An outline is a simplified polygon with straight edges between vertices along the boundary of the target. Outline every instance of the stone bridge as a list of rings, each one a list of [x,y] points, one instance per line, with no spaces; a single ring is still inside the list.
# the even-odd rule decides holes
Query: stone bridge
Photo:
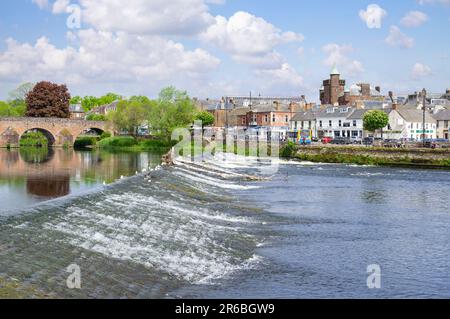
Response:
[[[76,119],[46,118],[23,118],[0,118],[0,147],[4,147],[8,145],[15,147],[19,145],[19,142],[24,133],[35,130],[42,132],[47,138],[50,146],[60,147],[66,145],[73,145],[78,136],[89,131],[96,131],[99,133],[106,131],[106,122],[88,121]]]

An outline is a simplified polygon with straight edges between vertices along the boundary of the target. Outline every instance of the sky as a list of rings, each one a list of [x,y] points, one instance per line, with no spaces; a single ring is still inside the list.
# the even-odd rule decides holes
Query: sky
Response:
[[[353,84],[363,82],[382,87],[384,94],[392,90],[396,95],[405,94],[426,88],[430,92],[443,92],[450,87],[450,0],[349,0],[343,1],[321,0],[99,0],[2,0],[0,4],[0,99],[7,99],[8,93],[23,82],[49,81],[67,84],[72,95],[102,95],[108,92],[115,92],[125,96],[144,95],[155,97],[162,88],[172,85],[187,91],[192,97],[211,98],[234,95],[291,96],[306,95],[308,101],[318,102],[320,86],[335,64],[350,88]]]

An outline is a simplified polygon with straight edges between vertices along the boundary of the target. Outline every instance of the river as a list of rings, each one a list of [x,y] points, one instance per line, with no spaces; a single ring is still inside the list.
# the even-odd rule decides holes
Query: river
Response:
[[[261,181],[248,181],[246,175],[259,176],[263,164],[259,161],[229,156],[225,162],[214,160],[198,165],[180,163],[172,168],[159,168],[159,154],[141,153],[117,154],[56,150],[50,155],[30,155],[1,151],[0,194],[0,277],[15,278],[24,285],[31,285],[55,297],[66,298],[378,298],[450,298],[450,212],[450,172],[341,165],[327,165],[278,161],[279,168]],[[81,289],[67,289],[67,266],[77,264],[81,270]],[[367,267],[374,264],[381,266],[381,289],[367,288]],[[135,174],[150,166],[151,174]]]

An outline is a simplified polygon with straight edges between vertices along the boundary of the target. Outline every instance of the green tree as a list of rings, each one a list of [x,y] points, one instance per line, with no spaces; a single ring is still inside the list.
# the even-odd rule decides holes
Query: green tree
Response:
[[[83,101],[82,97],[78,96],[74,96],[76,97],[72,97],[70,101],[70,104],[82,104],[82,99]]]
[[[201,121],[203,127],[209,126],[214,124],[215,120],[215,119],[214,115],[209,112],[205,111],[204,111],[197,113],[195,116],[195,120],[197,121]]]
[[[36,84],[32,83],[27,82],[29,83],[24,83],[19,86],[15,89],[10,92],[9,93],[8,101],[12,102],[13,100],[17,103],[25,103],[25,100],[28,93],[33,89],[35,85]]]
[[[177,128],[186,127],[192,124],[196,113],[196,107],[185,91],[180,91],[173,87],[169,87],[162,90],[159,95],[159,99],[151,106],[148,118],[153,134],[158,135],[169,143],[171,140],[172,132]]]
[[[383,128],[387,126],[389,123],[389,118],[385,111],[377,110],[371,110],[373,111],[369,111],[365,114],[363,119],[364,129],[371,132],[375,132],[377,130],[381,130],[381,135],[383,138]]]
[[[144,124],[147,117],[149,105],[136,101],[131,101],[121,100],[117,106],[117,110],[109,113],[108,118],[111,123],[118,132],[125,131],[132,135],[136,137],[139,127]]]
[[[105,115],[99,114],[91,114],[86,117],[86,120],[91,121],[107,121],[107,117]]]

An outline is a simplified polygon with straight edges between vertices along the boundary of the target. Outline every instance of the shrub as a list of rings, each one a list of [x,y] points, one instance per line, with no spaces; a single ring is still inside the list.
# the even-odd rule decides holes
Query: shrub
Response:
[[[91,137],[85,136],[87,137],[80,137],[75,141],[74,146],[76,148],[86,148],[90,146],[95,146],[97,143],[97,138],[95,137]]]
[[[48,141],[46,137],[42,132],[37,131],[35,132],[29,132],[24,134],[20,140],[20,146],[23,147],[47,147],[48,145]]]
[[[280,152],[280,156],[284,158],[289,158],[293,156],[297,149],[296,144],[292,142],[288,142],[283,148],[281,148]]]
[[[101,148],[108,148],[127,147],[137,146],[137,141],[134,137],[128,136],[117,136],[115,137],[111,137],[101,140],[97,145]]]
[[[100,140],[107,139],[105,138],[109,138],[113,135],[109,132],[103,132],[100,137]]]

